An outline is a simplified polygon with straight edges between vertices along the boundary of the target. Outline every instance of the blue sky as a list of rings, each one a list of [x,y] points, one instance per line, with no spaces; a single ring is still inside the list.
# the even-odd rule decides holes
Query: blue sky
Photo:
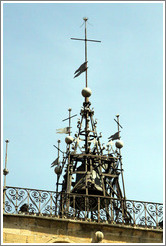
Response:
[[[56,177],[50,165],[57,156],[57,150],[52,146],[57,144],[57,140],[61,139],[61,149],[65,150],[65,135],[56,134],[56,129],[66,127],[67,122],[61,121],[68,117],[68,108],[72,107],[72,114],[79,114],[84,99],[81,95],[81,91],[85,86],[85,75],[81,74],[78,78],[73,79],[74,72],[84,61],[84,42],[72,41],[71,37],[84,38],[83,18],[88,17],[87,31],[89,39],[101,40],[101,43],[88,43],[88,86],[93,90],[90,100],[95,111],[95,116],[98,120],[97,130],[103,134],[102,142],[107,144],[109,136],[116,132],[117,128],[114,118],[116,114],[120,113],[120,122],[123,127],[121,134],[124,145],[122,150],[125,186],[127,199],[159,202],[163,202],[163,8],[162,3],[111,3],[29,3],[20,3],[3,3],[3,150],[3,167],[5,160],[5,139],[9,139],[8,154],[8,164],[9,174],[7,178],[7,185],[40,189],[55,190]],[[72,131],[74,136],[77,123],[77,116],[72,121]]]

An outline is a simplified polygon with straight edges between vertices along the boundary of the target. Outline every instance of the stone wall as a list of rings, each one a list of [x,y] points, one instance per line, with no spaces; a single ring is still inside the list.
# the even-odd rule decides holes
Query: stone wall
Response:
[[[31,215],[21,215],[23,214],[13,215],[5,214],[3,218],[3,243],[95,243],[99,242],[106,243],[163,243],[163,230],[159,229],[153,229],[140,227],[136,227],[121,225],[116,225],[90,222],[70,220],[68,219],[61,219],[50,217],[46,217]]]

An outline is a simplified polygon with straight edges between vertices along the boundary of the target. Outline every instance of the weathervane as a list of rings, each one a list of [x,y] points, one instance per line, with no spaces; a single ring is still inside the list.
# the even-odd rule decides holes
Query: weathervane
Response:
[[[68,131],[70,137],[71,131],[70,132],[71,125],[71,118],[75,117],[76,116],[78,115],[76,114],[72,116],[71,115],[71,110],[73,109],[70,108],[68,109],[69,113],[69,117],[61,121],[63,121],[63,122],[67,120],[69,120],[69,133]]]
[[[85,62],[74,72],[77,73],[74,78],[78,76],[83,72],[86,72],[85,81],[86,87],[88,87],[87,71],[87,61],[88,63],[87,58],[87,41],[94,42],[100,42],[102,41],[94,40],[87,39],[87,31],[86,24],[88,19],[89,18],[85,17],[83,19],[85,23],[85,38],[83,39],[76,38],[72,38],[70,39],[75,40],[84,41],[85,43]]]

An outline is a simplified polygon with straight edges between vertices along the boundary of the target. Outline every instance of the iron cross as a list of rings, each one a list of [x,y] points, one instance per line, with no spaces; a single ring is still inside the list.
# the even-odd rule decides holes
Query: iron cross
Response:
[[[70,108],[68,109],[69,113],[69,117],[61,121],[64,121],[69,120],[69,137],[71,132],[70,130],[71,126],[71,118],[75,117],[76,116],[78,115],[76,114],[72,116],[71,115],[71,110],[73,109]]]
[[[86,16],[85,18],[82,19],[85,21],[85,39],[71,38],[73,40],[85,41],[85,55],[86,69],[87,67],[87,41],[94,42],[100,42],[102,41],[94,40],[87,39],[87,32],[86,23],[88,19]],[[86,72],[86,88],[87,86],[87,82],[88,84],[87,77],[87,68],[85,72]]]

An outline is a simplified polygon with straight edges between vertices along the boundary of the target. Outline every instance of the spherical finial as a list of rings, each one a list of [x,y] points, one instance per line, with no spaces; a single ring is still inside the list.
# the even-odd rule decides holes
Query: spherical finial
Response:
[[[9,140],[7,139],[4,141],[7,143],[9,143]]]
[[[6,176],[9,172],[10,171],[6,168],[4,169],[3,170],[3,175],[5,175]]]
[[[122,148],[124,144],[123,145],[123,141],[119,140],[117,140],[115,144],[117,148],[121,149]]]
[[[58,144],[59,143],[62,141],[58,140]]]
[[[84,17],[83,20],[86,21],[89,19],[86,17]]]
[[[54,170],[54,172],[58,175],[60,175],[62,172],[62,167],[60,166],[56,166]]]
[[[69,108],[68,111],[71,111],[72,109],[73,108]]]
[[[90,97],[92,93],[91,89],[87,87],[85,87],[82,91],[82,96],[86,98],[86,97]]]
[[[65,139],[65,141],[67,144],[71,144],[73,141],[73,137],[69,136],[68,135]]]
[[[101,231],[97,231],[95,234],[95,238],[97,243],[99,243],[103,240],[104,236],[102,232]]]

